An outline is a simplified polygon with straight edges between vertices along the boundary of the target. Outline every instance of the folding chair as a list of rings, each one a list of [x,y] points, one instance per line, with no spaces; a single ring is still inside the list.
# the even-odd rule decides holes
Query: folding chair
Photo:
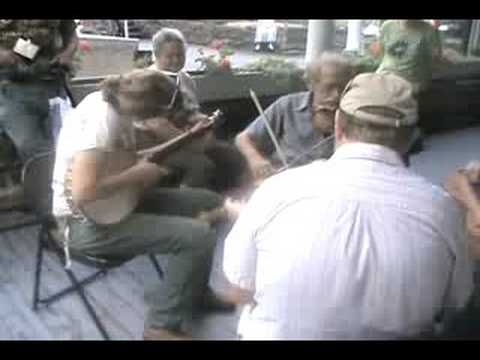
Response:
[[[37,311],[40,305],[47,306],[69,294],[76,292],[80,297],[90,316],[104,339],[109,341],[110,337],[85,293],[85,286],[93,282],[102,276],[106,275],[108,270],[118,267],[132,259],[115,260],[93,257],[71,251],[71,260],[95,269],[97,270],[91,275],[79,280],[71,268],[62,267],[70,281],[71,285],[47,297],[40,298],[41,274],[44,251],[49,250],[55,254],[61,265],[65,264],[65,258],[63,249],[60,245],[59,233],[51,211],[52,196],[51,185],[54,161],[54,153],[50,152],[36,156],[28,160],[23,168],[22,179],[25,191],[25,198],[28,205],[35,213],[40,224],[40,229],[38,235],[38,250],[36,256],[36,260],[33,295],[33,310]],[[152,253],[149,257],[160,278],[163,279],[163,271]]]

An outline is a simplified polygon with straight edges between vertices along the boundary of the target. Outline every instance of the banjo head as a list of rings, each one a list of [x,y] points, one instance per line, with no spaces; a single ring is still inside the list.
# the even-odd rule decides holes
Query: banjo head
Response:
[[[117,192],[112,196],[105,198],[96,200],[83,205],[81,210],[87,218],[100,225],[105,225],[117,223],[121,221],[134,211],[138,203],[140,193],[139,189],[129,188]],[[129,151],[115,151],[107,154],[106,166],[103,167],[97,177],[102,178],[100,177],[115,175],[135,165],[137,158],[136,153]]]

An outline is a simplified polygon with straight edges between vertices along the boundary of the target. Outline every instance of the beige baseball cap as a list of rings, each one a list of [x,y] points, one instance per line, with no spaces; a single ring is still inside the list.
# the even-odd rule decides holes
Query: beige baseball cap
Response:
[[[391,73],[364,73],[357,76],[349,82],[344,91],[340,103],[340,109],[353,117],[358,121],[366,122],[379,125],[397,127],[414,126],[418,120],[418,105],[413,95],[413,87],[408,81],[398,76]]]

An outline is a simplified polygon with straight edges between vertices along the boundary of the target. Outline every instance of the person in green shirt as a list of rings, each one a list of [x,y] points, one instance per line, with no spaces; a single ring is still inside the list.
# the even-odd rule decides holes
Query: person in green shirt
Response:
[[[379,42],[382,59],[377,72],[391,72],[401,76],[413,84],[415,92],[420,92],[427,89],[431,81],[433,64],[437,60],[441,59],[441,43],[438,31],[428,22],[421,20],[388,20],[381,26],[380,33]]]
[[[379,39],[379,54],[381,59],[381,63],[376,72],[381,73],[390,72],[402,77],[410,82],[413,86],[413,90],[417,100],[420,98],[419,94],[427,90],[431,82],[433,67],[434,63],[441,60],[442,56],[442,51],[440,37],[438,31],[432,24],[423,20],[414,19],[412,20],[388,20],[383,23],[380,30]],[[423,150],[423,134],[420,128],[416,131],[409,153],[412,154]],[[408,154],[405,160],[409,165]]]

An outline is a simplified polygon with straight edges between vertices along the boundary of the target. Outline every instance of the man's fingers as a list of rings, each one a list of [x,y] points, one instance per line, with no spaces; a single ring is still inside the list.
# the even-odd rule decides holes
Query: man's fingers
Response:
[[[265,164],[258,168],[257,169],[256,174],[257,172],[258,177],[267,177],[273,174],[274,172],[274,171],[273,167],[269,164]]]
[[[465,170],[467,176],[472,183],[475,183],[480,181],[480,161],[474,160],[475,161],[471,161],[466,165]]]

